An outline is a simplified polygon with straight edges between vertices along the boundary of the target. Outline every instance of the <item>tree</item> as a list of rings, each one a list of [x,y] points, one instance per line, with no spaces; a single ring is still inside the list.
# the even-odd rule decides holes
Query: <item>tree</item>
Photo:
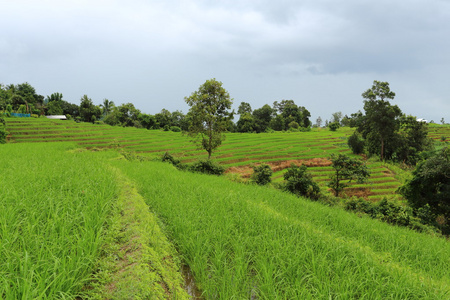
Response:
[[[284,122],[281,130],[287,129],[289,124],[293,121],[297,122],[301,127],[306,128],[310,127],[311,125],[309,118],[311,116],[309,111],[305,107],[301,106],[297,106],[293,100],[283,100],[280,102],[274,101],[273,106],[274,111],[278,111],[281,115]],[[276,124],[276,127],[280,127],[279,124]],[[278,122],[282,119],[280,119],[275,122]],[[273,127],[273,129],[278,130]]]
[[[298,196],[303,196],[308,197],[312,199],[318,199],[320,195],[320,189],[318,185],[313,180],[311,175],[307,171],[307,167],[304,165],[298,166],[292,163],[285,174],[283,176],[284,180],[286,181],[283,186],[283,189],[292,193]]]
[[[100,118],[101,114],[101,110],[98,106],[94,105],[91,99],[86,95],[84,95],[80,100],[80,115],[81,119],[85,122],[92,122],[92,116],[95,116],[97,120],[98,119]]]
[[[399,127],[398,119],[402,114],[400,108],[396,105],[392,106],[386,99],[394,99],[395,93],[390,90],[388,82],[380,82],[375,80],[372,87],[363,93],[362,95],[364,99],[364,109],[366,114],[358,129],[369,144],[369,153],[375,153],[375,151],[379,149],[381,161],[385,159],[385,148],[391,146],[390,143]]]
[[[62,101],[63,99],[63,94],[61,93],[53,93],[45,99],[45,103],[47,104],[54,101]]]
[[[237,112],[239,115],[243,115],[245,113],[252,114],[252,109],[250,104],[245,102],[241,102],[241,103],[238,108],[238,112]]]
[[[428,124],[425,122],[417,121],[416,117],[403,115],[400,119],[400,127],[398,133],[398,142],[395,151],[397,161],[398,160],[406,163],[410,165],[414,165],[418,162],[419,158],[419,153],[423,151],[430,150],[433,148],[433,140],[428,137]]]
[[[105,98],[100,106],[102,109],[102,114],[106,116],[110,114],[112,110],[115,106],[114,102],[109,100]]]
[[[239,119],[236,125],[237,125],[237,131],[240,132],[254,132],[255,130],[255,120],[253,116],[251,114],[247,113],[242,113],[244,114],[241,114]]]
[[[233,118],[233,112],[228,112],[231,108],[232,102],[228,92],[222,86],[222,82],[217,81],[215,78],[207,81],[199,87],[199,89],[191,94],[191,96],[185,98],[186,103],[190,106],[190,111],[192,114],[192,124],[190,125],[188,133],[200,147],[208,152],[208,159],[210,159],[213,151],[220,146],[225,137],[224,133],[228,125],[228,121]]]
[[[445,125],[445,121],[443,117],[442,117],[440,121],[442,124],[443,125]]]
[[[336,112],[332,114],[331,123],[340,123],[342,116],[342,112]]]
[[[61,115],[63,114],[63,110],[61,107],[60,102],[62,101],[52,101],[47,104],[47,114],[50,115]]]
[[[333,123],[329,123],[328,126],[331,131],[335,131],[340,128],[340,126],[339,122],[331,122]]]
[[[406,198],[410,206],[417,210],[429,209],[434,220],[438,219],[441,224],[439,224],[445,234],[450,234],[450,148],[444,148],[435,155],[417,165],[416,169],[412,173],[413,177],[404,184],[399,190],[402,195]]]
[[[355,179],[359,183],[365,182],[370,175],[368,170],[364,163],[361,160],[352,158],[348,156],[341,154],[336,155],[332,154],[330,158],[334,172],[331,176],[331,181],[327,184],[334,192],[336,197],[339,197],[339,193],[349,184],[341,182],[344,180],[348,180],[348,183]]]
[[[316,120],[316,125],[317,127],[321,127],[322,122],[322,118],[319,116]]]
[[[258,109],[255,109],[252,114],[255,122],[255,128],[256,132],[260,133],[261,132],[265,132],[270,127],[270,123],[272,120],[275,114],[274,110],[267,104]]]

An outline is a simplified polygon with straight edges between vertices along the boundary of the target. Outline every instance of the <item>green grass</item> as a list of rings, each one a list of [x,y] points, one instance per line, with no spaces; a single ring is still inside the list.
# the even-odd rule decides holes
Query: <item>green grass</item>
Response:
[[[107,222],[117,189],[114,178],[104,167],[101,161],[94,158],[91,153],[67,153],[72,146],[65,144],[41,144],[32,146],[25,144],[0,146],[0,164],[2,168],[0,175],[0,298],[7,299],[71,298],[79,294],[92,273],[94,263],[99,254],[99,248],[103,242],[102,235],[103,227]]]
[[[450,295],[450,245],[446,240],[395,227],[290,195],[269,188],[233,183],[223,178],[180,172],[170,165],[152,162],[122,162],[113,163],[138,184],[138,189],[149,205],[163,220],[170,235],[193,272],[197,283],[206,299],[330,299],[448,299]]]
[[[155,216],[150,213],[147,206],[128,180],[110,166],[109,161],[120,156],[115,152],[92,152],[81,149],[74,149],[74,143],[22,143],[0,145],[0,299],[85,299],[135,299],[139,298],[158,299],[170,298],[187,299],[187,295],[183,288],[179,259],[174,249],[162,232]]]
[[[25,142],[50,142],[73,141],[88,149],[110,147],[114,142],[129,151],[133,151],[147,157],[157,157],[168,151],[183,162],[187,163],[206,158],[208,154],[202,150],[198,150],[190,141],[188,137],[179,133],[131,128],[113,127],[106,125],[96,125],[85,123],[76,123],[72,121],[51,120],[43,118],[7,118],[7,130],[12,133],[9,138],[10,143]],[[227,168],[246,168],[251,172],[250,165],[262,163],[275,163],[292,160],[307,160],[328,158],[332,153],[342,153],[354,156],[346,145],[346,138],[353,133],[354,129],[343,127],[335,132],[320,128],[307,132],[278,132],[258,134],[248,133],[230,133],[220,148],[213,154],[213,158]],[[374,183],[388,180],[392,182],[384,191],[378,189],[375,194],[370,197],[373,202],[396,194],[397,186],[402,184],[409,173],[393,165],[383,164],[370,160],[366,163],[372,172],[372,177],[364,187],[371,190]],[[326,191],[326,185],[333,170],[328,167],[319,167],[311,170],[314,178],[320,183],[322,190]],[[430,135],[435,139],[437,147],[443,147],[444,144],[439,142],[440,137],[450,133],[450,126],[445,126],[430,124]],[[274,172],[273,177],[274,182],[282,181],[283,170]],[[362,187],[359,185],[352,185],[349,187]]]

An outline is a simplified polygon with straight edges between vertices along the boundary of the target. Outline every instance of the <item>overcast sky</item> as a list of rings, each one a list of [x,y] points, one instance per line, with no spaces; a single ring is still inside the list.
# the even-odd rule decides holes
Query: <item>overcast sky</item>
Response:
[[[396,96],[392,103],[398,105],[404,113],[439,122],[443,116],[450,123],[450,0],[380,0],[376,1],[354,0],[338,1],[328,0],[292,1],[288,0],[222,1],[125,0],[121,1],[79,0],[42,0],[38,1],[0,0],[0,83],[7,84],[28,82],[36,88],[37,93],[46,96],[56,92],[62,93],[66,101],[78,104],[85,93],[98,105],[106,98],[118,104],[131,102],[143,112],[153,114],[163,109],[189,111],[184,99],[208,79],[215,77],[232,96],[235,110],[242,101],[250,103],[253,109],[285,99],[291,99],[311,112],[313,123],[319,115],[323,120],[331,118],[331,113],[339,111],[347,115],[363,109],[362,93],[372,86],[373,80],[388,81]]]

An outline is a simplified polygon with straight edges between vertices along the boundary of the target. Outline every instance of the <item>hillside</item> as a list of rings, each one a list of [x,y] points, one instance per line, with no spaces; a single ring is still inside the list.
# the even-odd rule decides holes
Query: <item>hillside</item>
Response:
[[[284,169],[292,163],[307,165],[312,174],[323,190],[327,190],[326,184],[329,176],[332,171],[328,158],[331,153],[343,153],[352,155],[346,144],[346,138],[352,133],[354,129],[344,127],[335,132],[324,129],[314,129],[309,132],[295,132],[285,133],[279,132],[258,134],[244,133],[229,133],[223,145],[213,154],[213,158],[229,169],[227,173],[235,173],[245,178],[249,177],[252,172],[251,164],[269,163],[274,171],[273,180],[276,182],[281,180]],[[7,129],[10,133],[8,138],[10,143],[35,142],[52,142],[71,141],[89,149],[119,146],[127,150],[151,157],[161,156],[166,151],[179,158],[184,162],[189,162],[206,157],[206,152],[198,149],[190,142],[188,137],[179,133],[131,128],[113,127],[106,125],[95,125],[88,123],[78,123],[71,121],[50,120],[43,118],[19,118],[7,120]],[[394,169],[387,165],[375,162],[367,162],[372,174],[368,183],[360,185],[354,184],[346,191],[348,196],[356,195],[374,201],[378,201],[386,196],[394,196],[397,188],[402,184]],[[445,133],[436,131],[435,136],[439,136]]]
[[[3,299],[62,298],[115,298],[182,299],[188,297],[181,289],[181,276],[193,275],[196,287],[191,287],[191,295],[200,295],[206,299],[447,299],[450,295],[450,244],[445,239],[397,227],[265,187],[235,183],[225,178],[179,171],[170,164],[152,161],[126,160],[114,150],[100,151],[86,151],[71,143],[18,143],[0,145],[0,163],[4,170],[0,175],[0,225],[0,260],[3,267],[0,271],[0,294]]]

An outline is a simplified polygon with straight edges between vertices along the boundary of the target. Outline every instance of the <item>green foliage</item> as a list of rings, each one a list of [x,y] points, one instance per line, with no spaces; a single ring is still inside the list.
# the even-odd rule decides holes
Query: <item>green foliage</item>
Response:
[[[431,233],[435,233],[437,232],[423,222],[423,220],[428,217],[426,210],[421,210],[421,217],[413,215],[412,209],[406,206],[401,205],[384,198],[377,203],[373,203],[360,198],[352,198],[346,202],[345,207],[346,210],[367,214],[372,218],[394,225],[407,227],[418,231]]]
[[[340,126],[339,122],[333,122],[328,124],[328,127],[331,131],[335,131],[340,128]]]
[[[431,214],[434,216],[434,225],[439,226],[445,234],[450,234],[450,148],[445,148],[436,155],[420,163],[413,172],[413,178],[398,190],[407,199],[410,206],[417,210],[428,206]]]
[[[190,171],[194,172],[207,174],[212,175],[221,175],[225,172],[225,168],[216,162],[212,160],[208,159],[209,160],[199,160],[193,163],[189,168]]]
[[[101,117],[101,110],[98,106],[94,105],[91,99],[86,95],[85,95],[81,98],[80,103],[80,116],[82,121],[87,122],[93,122],[92,118],[93,118],[94,115],[97,120]]]
[[[168,162],[175,166],[179,166],[181,162],[180,161],[179,159],[175,159],[169,152],[166,152],[162,155],[161,160],[163,162]]]
[[[176,126],[171,126],[170,129],[172,132],[181,132],[182,131],[180,127]]]
[[[227,130],[228,120],[233,119],[233,113],[229,112],[232,104],[232,100],[227,92],[222,86],[221,82],[212,79],[206,81],[199,89],[190,96],[185,98],[186,103],[190,106],[190,111],[192,119],[192,123],[189,127],[188,133],[200,147],[208,152],[208,159],[210,159],[213,151],[220,146],[225,138],[224,132]]]
[[[240,115],[247,114],[252,114],[252,109],[250,104],[245,102],[241,102],[241,104],[239,105],[237,113]]]
[[[390,90],[388,82],[380,82],[375,80],[372,87],[363,93],[365,116],[361,117],[363,121],[358,121],[359,125],[358,130],[368,142],[368,150],[370,154],[374,154],[379,153],[381,159],[390,158],[395,147],[394,136],[395,138],[395,133],[399,128],[399,123],[398,118],[402,115],[400,108],[395,105],[391,105],[386,99],[394,99],[395,93]]]
[[[288,129],[297,129],[298,131],[299,127],[299,124],[295,121],[293,121],[288,124]]]
[[[365,142],[359,133],[355,131],[348,139],[348,140],[347,144],[354,154],[361,154],[364,152],[364,148]]]
[[[249,113],[244,113],[240,115],[240,118],[237,123],[237,131],[240,132],[254,132],[256,128],[255,120],[253,116]]]
[[[298,196],[304,196],[313,199],[317,199],[320,195],[320,189],[318,185],[313,180],[311,174],[309,174],[305,165],[298,166],[292,163],[283,177],[285,181],[282,185],[283,189],[292,193]]]
[[[4,144],[6,143],[6,139],[9,133],[10,132],[6,131],[5,127],[2,125],[0,125],[0,144]]]
[[[270,166],[266,164],[261,164],[257,166],[253,166],[253,168],[252,181],[259,185],[266,185],[271,183],[271,177],[273,173],[273,172]]]
[[[275,130],[284,130],[289,129],[289,124],[293,121],[297,122],[301,128],[302,127],[307,128],[311,126],[311,122],[308,118],[311,116],[309,111],[305,107],[301,106],[297,106],[293,100],[283,100],[280,102],[275,101],[273,104],[273,111],[279,111],[281,118],[275,121],[272,128]]]
[[[350,181],[355,180],[359,183],[365,182],[370,175],[368,170],[365,164],[361,160],[352,158],[346,155],[342,154],[337,154],[339,155],[332,154],[330,158],[334,172],[330,177],[331,181],[327,184],[334,192],[336,197],[339,197],[339,193],[347,186]]]

